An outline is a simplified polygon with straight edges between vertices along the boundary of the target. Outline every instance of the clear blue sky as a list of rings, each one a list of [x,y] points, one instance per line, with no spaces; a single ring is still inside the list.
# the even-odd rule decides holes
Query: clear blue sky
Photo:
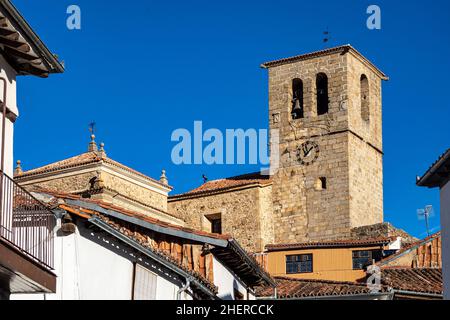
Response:
[[[98,125],[98,141],[104,141],[109,156],[157,179],[164,167],[176,194],[200,185],[202,172],[212,179],[255,171],[258,167],[234,166],[176,166],[171,164],[171,132],[177,128],[192,128],[194,120],[202,120],[207,128],[267,128],[268,121],[267,73],[258,67],[261,62],[322,49],[322,32],[328,27],[332,34],[331,46],[351,43],[392,78],[384,84],[383,98],[385,169],[385,219],[417,236],[424,237],[424,223],[417,220],[416,209],[432,203],[439,212],[439,195],[437,190],[428,190],[415,187],[415,176],[423,174],[432,162],[450,146],[448,83],[450,48],[450,3],[446,1],[357,1],[353,0],[287,1],[137,1],[120,2],[101,0],[42,0],[38,1],[14,0],[16,5],[47,45],[66,62],[66,74],[43,79],[19,78],[18,96],[21,116],[16,125],[15,158],[22,160],[25,170],[85,152],[89,140],[88,125],[94,119]],[[366,8],[372,4],[380,5],[382,12],[382,30],[372,32],[366,28]],[[82,31],[69,31],[66,27],[66,9],[71,4],[80,5],[82,12]],[[432,227],[438,227],[440,219],[437,215],[431,222]]]

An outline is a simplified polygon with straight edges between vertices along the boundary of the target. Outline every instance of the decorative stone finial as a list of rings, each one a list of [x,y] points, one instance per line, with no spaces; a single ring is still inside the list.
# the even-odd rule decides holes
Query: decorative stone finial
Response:
[[[105,151],[105,144],[103,143],[100,144],[100,149],[99,151],[100,155],[102,158],[106,158],[107,156],[107,155]]]
[[[17,160],[17,165],[15,169],[14,175],[17,176],[22,174],[23,172],[21,165],[21,161],[19,160]]]
[[[164,170],[162,170],[162,173],[160,178],[160,182],[166,185],[168,185],[168,180],[166,175],[166,171]]]
[[[93,133],[91,136],[91,142],[89,144],[88,151],[91,152],[96,152],[98,151],[98,147],[95,141],[95,136]]]

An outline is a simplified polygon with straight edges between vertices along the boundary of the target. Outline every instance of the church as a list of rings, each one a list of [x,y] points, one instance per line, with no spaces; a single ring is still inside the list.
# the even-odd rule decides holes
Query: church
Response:
[[[150,216],[164,222],[207,232],[232,235],[250,253],[263,253],[268,245],[276,245],[384,237],[402,237],[407,241],[411,240],[407,234],[383,222],[383,155],[382,132],[382,82],[389,78],[351,45],[337,47],[265,63],[260,66],[269,72],[269,126],[271,133],[277,132],[281,140],[277,147],[280,157],[279,168],[271,177],[255,173],[207,182],[195,189],[183,194],[169,195],[173,190],[163,170],[160,179],[153,179],[108,157],[103,144],[98,146],[93,135],[86,153],[25,172],[19,161],[15,173],[15,181],[29,190],[48,190],[65,192],[109,203]]]

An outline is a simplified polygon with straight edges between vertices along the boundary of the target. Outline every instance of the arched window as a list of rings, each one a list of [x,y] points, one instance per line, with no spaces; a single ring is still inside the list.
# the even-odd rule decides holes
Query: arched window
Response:
[[[303,83],[301,79],[297,78],[293,80],[292,85],[292,97],[293,95],[292,103],[292,119],[297,119],[304,118],[304,108],[303,87]]]
[[[361,107],[361,116],[364,121],[369,121],[370,119],[370,109],[369,88],[369,84],[367,76],[363,74],[360,79],[360,87]]]
[[[323,73],[319,73],[316,78],[317,101],[317,115],[323,115],[328,113],[329,109],[329,105],[328,84],[328,79],[327,75]]]

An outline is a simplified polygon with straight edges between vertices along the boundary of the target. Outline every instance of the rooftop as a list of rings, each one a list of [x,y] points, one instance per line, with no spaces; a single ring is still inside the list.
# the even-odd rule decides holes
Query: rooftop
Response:
[[[314,280],[296,279],[284,277],[276,277],[275,279],[277,283],[277,294],[279,299],[296,299],[319,298],[328,298],[361,295],[370,295],[370,290],[366,284],[362,284],[349,282],[342,282],[318,280]],[[273,288],[260,288],[256,291],[258,297],[263,298],[273,297],[274,293]],[[381,293],[388,293],[389,291],[387,287],[383,287]]]
[[[379,246],[383,246],[387,245],[396,240],[396,237],[390,237],[386,238],[366,239],[358,240],[360,239],[350,240],[341,240],[331,241],[313,242],[301,243],[289,244],[285,244],[267,245],[266,248],[269,251],[299,250],[299,249],[332,248],[341,248],[358,247]]]
[[[93,221],[100,225],[105,224],[129,240],[135,241],[162,256],[184,270],[196,276],[207,286],[213,289],[205,272],[198,274],[197,266],[180,257],[180,252],[176,251],[176,244],[184,243],[196,244],[201,246],[210,245],[210,251],[242,280],[249,286],[269,285],[274,284],[273,280],[243,248],[231,236],[205,232],[175,225],[132,211],[121,208],[98,200],[84,199],[75,195],[46,191],[34,193],[39,199],[45,199],[46,202],[54,205],[54,207],[92,222]],[[173,241],[174,245],[169,244],[169,248],[163,247],[171,238],[176,238],[180,240]],[[158,234],[162,236],[162,241],[156,240]]]
[[[9,0],[2,0],[0,3],[0,50],[2,54],[20,75],[33,75],[41,77],[46,77],[51,73],[62,73],[64,68],[55,55],[53,55],[14,6]]]
[[[445,153],[441,155],[437,161],[433,164],[423,176],[418,178],[417,185],[423,187],[434,188],[443,186],[445,183],[449,181],[450,177],[450,148]]]
[[[233,177],[216,180],[209,181],[205,183],[199,187],[190,191],[186,193],[172,196],[168,199],[173,200],[177,200],[181,198],[198,196],[200,195],[205,196],[203,195],[213,194],[225,192],[239,188],[256,187],[262,187],[267,186],[272,184],[271,176],[265,176],[258,173],[250,173],[252,174],[247,174]]]
[[[83,153],[72,157],[36,168],[31,170],[25,171],[22,170],[20,161],[18,161],[18,166],[15,172],[14,177],[19,183],[26,180],[37,178],[42,175],[47,175],[45,174],[64,172],[73,168],[80,168],[87,165],[104,163],[124,171],[135,175],[145,179],[146,180],[157,184],[166,188],[173,189],[165,183],[167,181],[160,181],[152,178],[127,166],[124,165],[119,162],[109,158],[104,150],[104,146],[102,143],[99,151],[94,140],[96,136],[91,136],[92,141],[90,142],[88,152]]]
[[[421,240],[419,240],[404,247],[400,250],[394,254],[390,256],[383,259],[377,263],[377,265],[382,266],[386,265],[398,259],[412,251],[416,250],[421,247],[441,237],[441,232],[438,232],[425,239]]]
[[[422,268],[383,268],[382,273],[382,284],[392,288],[396,291],[408,292],[412,294],[417,293],[443,295],[442,269]]]
[[[342,54],[351,53],[360,60],[371,68],[384,80],[389,80],[388,76],[386,75],[373,64],[354,48],[350,45],[347,44],[314,52],[276,60],[268,62],[261,64],[261,67],[266,69],[282,65],[291,63],[329,55],[338,53]]]

